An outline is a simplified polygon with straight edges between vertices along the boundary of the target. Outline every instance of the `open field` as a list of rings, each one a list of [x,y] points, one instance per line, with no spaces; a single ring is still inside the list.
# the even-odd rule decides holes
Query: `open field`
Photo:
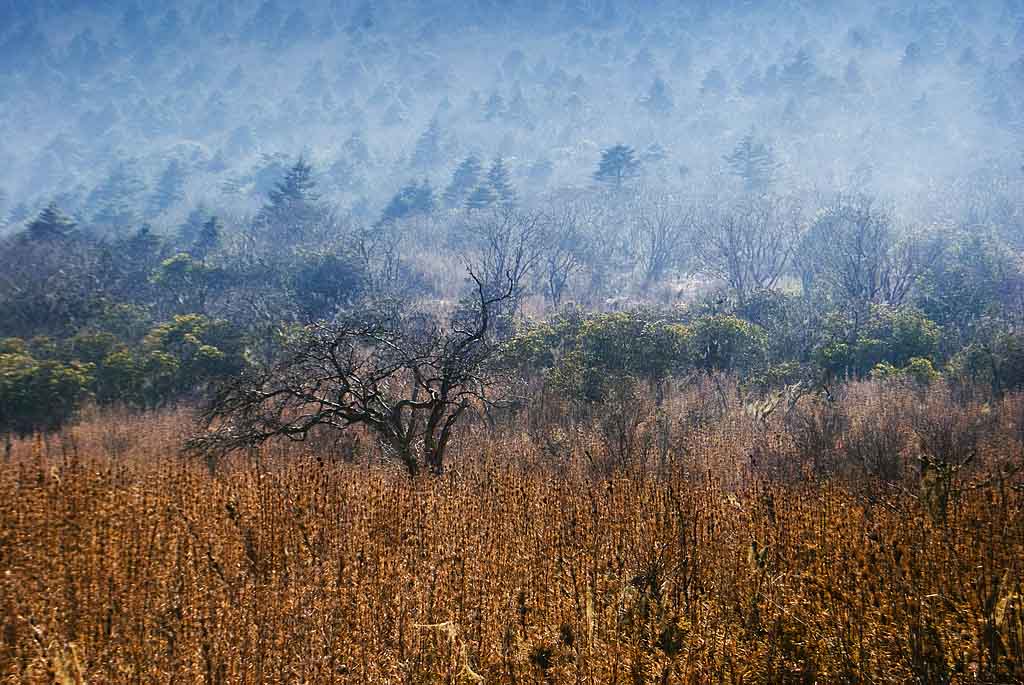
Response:
[[[57,438],[16,443],[0,477],[0,680],[13,683],[349,683],[1018,682],[1024,673],[1021,585],[1024,574],[1024,494],[1012,470],[1020,461],[1023,399],[1013,397],[996,406],[955,406],[945,397],[907,396],[911,391],[858,384],[830,415],[824,405],[797,406],[788,418],[753,419],[738,407],[721,407],[715,421],[672,420],[658,429],[669,442],[665,456],[649,449],[628,464],[596,464],[611,446],[581,420],[572,439],[554,425],[544,435],[477,428],[462,439],[448,475],[414,480],[369,456],[346,462],[327,443],[285,448],[278,445],[210,467],[176,454],[186,415],[96,416]],[[843,415],[831,452],[834,463],[815,477],[804,461],[812,424]],[[943,439],[949,450],[970,449],[976,458],[957,472],[920,467],[910,455]],[[896,471],[847,467],[872,436],[889,441]],[[698,396],[671,397],[666,414],[682,417]],[[655,428],[634,424],[638,445]],[[894,416],[907,420],[880,433],[879,425]],[[551,452],[558,435],[566,451],[557,462]],[[769,465],[784,458],[792,468],[784,471]]]

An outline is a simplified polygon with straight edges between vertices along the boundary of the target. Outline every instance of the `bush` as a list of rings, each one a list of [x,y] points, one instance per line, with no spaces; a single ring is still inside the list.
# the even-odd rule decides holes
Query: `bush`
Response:
[[[875,366],[870,374],[872,379],[887,381],[908,381],[918,386],[926,387],[941,377],[931,360],[918,357],[911,358],[905,367],[899,368],[887,362],[883,362]]]
[[[656,385],[686,366],[688,345],[691,334],[687,327],[644,311],[611,313],[588,316],[570,315],[549,323],[535,324],[513,338],[505,347],[501,356],[501,363],[529,376],[540,371],[549,386],[567,393],[573,397],[595,402],[604,399],[612,388],[620,386],[628,379],[636,379]]]
[[[767,355],[767,336],[761,327],[732,315],[720,314],[698,318],[687,326],[688,336],[687,345],[689,362],[694,368],[705,371],[748,372],[764,365]]]
[[[986,385],[997,396],[1007,392],[1024,389],[1024,336],[1012,329],[997,327],[980,333],[977,340],[966,347],[954,357],[950,364],[950,373],[963,383]]]
[[[13,432],[19,434],[27,434],[37,430],[53,429],[71,417],[89,395],[89,387],[92,382],[92,365],[73,362],[67,364],[52,360],[38,360],[24,352],[0,353],[0,432]],[[5,345],[7,350],[14,345]]]
[[[245,368],[244,346],[242,338],[228,322],[209,318],[198,314],[180,315],[152,329],[143,340],[142,370],[150,385],[149,404],[161,404],[173,397],[201,389],[212,381],[237,375]]]
[[[887,368],[904,369],[916,358],[934,363],[941,334],[939,327],[914,308],[908,307],[896,308],[883,305],[876,305],[871,307],[869,319],[857,330],[849,331],[851,324],[848,320],[835,316],[827,323],[828,339],[817,351],[817,363],[826,374],[835,377],[865,378],[881,367],[880,374]],[[917,371],[924,371],[921,362],[917,362]]]

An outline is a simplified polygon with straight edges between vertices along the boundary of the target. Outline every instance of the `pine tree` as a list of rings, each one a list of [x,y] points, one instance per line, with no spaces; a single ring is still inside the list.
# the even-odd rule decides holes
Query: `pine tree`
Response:
[[[747,190],[754,192],[765,191],[772,181],[775,173],[779,167],[770,148],[764,143],[756,141],[753,133],[748,133],[737,145],[733,152],[725,156],[724,160],[732,174],[742,179]]]
[[[416,190],[413,207],[416,214],[428,215],[434,212],[436,208],[436,201],[433,188],[428,178],[424,178]]]
[[[801,88],[811,81],[816,72],[816,68],[812,60],[810,53],[805,49],[801,49],[797,53],[792,61],[783,68],[782,75],[782,81],[794,88]]]
[[[412,160],[412,167],[419,169],[430,169],[442,161],[442,154],[441,150],[442,136],[439,122],[437,118],[433,118],[426,130],[418,139]]]
[[[488,182],[479,184],[476,188],[468,197],[465,202],[465,206],[467,210],[477,210],[484,209],[491,206],[497,202],[498,196]]]
[[[459,164],[453,174],[451,182],[446,189],[443,197],[446,207],[455,207],[463,203],[466,198],[479,183],[482,172],[482,162],[476,155],[471,154]]]
[[[616,189],[622,188],[625,183],[636,176],[639,172],[640,163],[636,158],[633,148],[623,144],[619,144],[603,151],[601,159],[597,170],[593,176],[596,181],[606,184]]]
[[[516,192],[511,182],[511,177],[502,157],[498,156],[493,161],[487,175],[487,183],[493,191],[498,201],[505,205],[513,205],[516,201]]]
[[[505,117],[509,121],[529,129],[533,129],[533,116],[525,97],[520,84],[516,83]]]
[[[198,241],[203,229],[204,225],[211,216],[208,210],[202,204],[190,211],[185,221],[178,229],[178,243],[182,246],[189,246],[193,245]]]
[[[75,227],[75,223],[60,210],[55,202],[50,202],[26,228],[26,233],[29,239],[39,242],[46,241],[62,240],[70,236]]]
[[[316,183],[313,179],[313,168],[301,155],[294,165],[286,172],[285,176],[273,189],[268,192],[268,197],[271,205],[278,206],[312,203],[316,201],[317,197],[314,191]]]
[[[317,214],[319,198],[315,191],[316,184],[311,166],[301,155],[298,160],[288,169],[283,178],[274,185],[267,193],[268,201],[257,216],[257,225],[273,240],[295,243],[303,239],[306,230]]]
[[[413,216],[430,214],[435,209],[435,202],[432,188],[428,180],[424,179],[421,184],[411,181],[401,188],[392,198],[384,209],[379,224],[390,223]]]
[[[128,264],[129,268],[141,268],[141,280],[148,274],[149,269],[145,266],[159,260],[161,248],[161,240],[152,230],[150,224],[143,224],[135,233],[121,243],[122,247],[121,254]]]
[[[668,85],[662,78],[658,77],[654,81],[651,86],[646,97],[642,99],[641,104],[648,109],[649,112],[656,115],[668,115],[674,110],[674,102],[671,90]]]
[[[219,219],[215,216],[211,216],[203,225],[192,247],[191,254],[198,259],[203,260],[214,250],[219,246],[222,233],[222,225]]]
[[[369,163],[370,159],[370,151],[361,132],[355,131],[343,145],[342,150],[345,155],[354,162],[365,164]]]
[[[93,211],[93,223],[113,233],[124,232],[137,221],[136,211],[139,204],[139,195],[145,190],[145,186],[136,174],[133,165],[129,162],[120,162],[113,167],[106,180],[92,192],[88,200],[88,205]]]
[[[493,93],[484,105],[484,120],[491,121],[501,118],[505,112],[505,106],[504,99],[499,93]]]
[[[175,205],[183,199],[185,178],[183,166],[179,160],[173,159],[168,164],[158,181],[155,189],[151,197],[147,214],[151,217],[158,215]]]

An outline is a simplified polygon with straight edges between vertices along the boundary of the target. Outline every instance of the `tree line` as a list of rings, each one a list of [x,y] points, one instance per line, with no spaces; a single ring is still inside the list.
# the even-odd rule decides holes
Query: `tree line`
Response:
[[[87,401],[145,407],[215,398],[208,417],[243,419],[224,447],[309,430],[281,418],[312,402],[335,428],[357,423],[372,427],[410,471],[441,468],[445,447],[460,416],[528,398],[522,387],[549,387],[584,402],[596,402],[634,381],[657,385],[695,373],[737,374],[755,394],[796,386],[826,391],[849,378],[882,377],[927,383],[944,376],[997,395],[1024,385],[1024,353],[1020,333],[1022,283],[1019,244],[1009,226],[953,224],[903,226],[892,209],[865,195],[779,195],[755,180],[741,192],[713,197],[651,189],[630,174],[632,149],[615,145],[604,154],[593,187],[554,194],[535,204],[510,196],[489,206],[384,213],[375,223],[363,223],[320,200],[311,165],[300,157],[271,188],[261,209],[250,217],[218,216],[198,207],[174,235],[161,234],[144,225],[126,238],[111,239],[71,220],[52,204],[0,246],[6,267],[0,273],[2,431],[19,433],[56,428]],[[738,174],[771,174],[769,151],[748,140],[731,153]],[[346,400],[328,412],[323,393]]]

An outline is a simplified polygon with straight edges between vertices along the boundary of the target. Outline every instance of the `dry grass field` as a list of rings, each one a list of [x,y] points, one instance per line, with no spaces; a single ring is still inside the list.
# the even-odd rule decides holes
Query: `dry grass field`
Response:
[[[519,418],[530,430],[475,425],[462,435],[446,476],[412,481],[362,442],[275,445],[213,465],[179,456],[178,448],[190,425],[186,414],[92,416],[61,435],[18,442],[0,472],[0,683],[539,683],[1020,682],[1024,675],[1024,496],[1020,484],[1024,397],[993,405],[953,403],[947,395],[865,384],[852,386],[837,406],[805,398],[788,411],[766,414],[725,399],[713,407],[704,388],[677,393],[658,409],[643,403],[559,422],[539,415]]]

